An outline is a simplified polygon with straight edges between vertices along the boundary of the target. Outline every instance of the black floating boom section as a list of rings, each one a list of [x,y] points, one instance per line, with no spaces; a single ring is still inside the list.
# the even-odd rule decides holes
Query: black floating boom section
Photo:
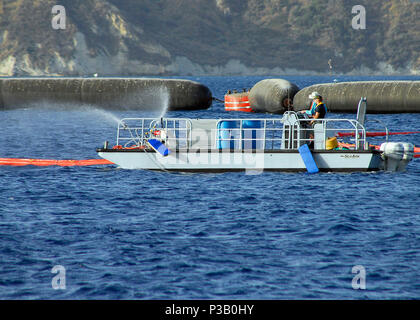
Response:
[[[362,97],[367,97],[367,113],[420,113],[420,81],[363,81],[361,82],[351,82],[333,83],[312,85],[301,90],[294,96],[294,110],[298,111],[304,109],[308,108],[310,94],[315,91],[322,95],[323,99],[326,104],[329,111],[340,113],[355,113],[357,110],[358,103]]]
[[[251,89],[249,96],[250,105],[255,112],[272,113],[283,113],[288,110],[295,95],[300,89],[294,84],[286,80],[280,79],[267,79],[259,82]]]
[[[208,87],[200,83],[188,80],[144,78],[1,78],[0,83],[0,109],[29,108],[31,104],[47,102],[57,104],[65,108],[72,108],[76,105],[94,105],[103,109],[124,110],[148,110],[152,111],[161,108],[163,103],[168,104],[168,110],[189,110],[208,109],[212,103],[212,94]]]

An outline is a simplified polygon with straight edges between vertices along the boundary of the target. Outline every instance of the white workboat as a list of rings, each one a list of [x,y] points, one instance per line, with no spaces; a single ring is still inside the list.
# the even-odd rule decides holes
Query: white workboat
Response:
[[[304,115],[291,111],[286,112],[281,119],[229,119],[147,118],[127,118],[120,121],[117,134],[117,144],[110,148],[107,141],[103,148],[97,149],[98,155],[125,169],[137,169],[175,171],[213,172],[250,170],[287,171],[376,171],[380,170],[403,171],[413,158],[414,146],[408,143],[385,142],[379,147],[371,146],[366,138],[365,119],[366,101],[362,99],[359,105],[357,119],[319,119],[312,127]],[[347,132],[351,140],[346,142],[336,140],[337,132]]]

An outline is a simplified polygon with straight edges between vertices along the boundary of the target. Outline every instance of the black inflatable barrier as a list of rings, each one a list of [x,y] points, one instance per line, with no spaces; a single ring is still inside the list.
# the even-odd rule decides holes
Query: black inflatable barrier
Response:
[[[41,102],[63,103],[64,107],[66,103],[82,105],[87,104],[107,109],[124,110],[154,110],[160,108],[164,102],[168,104],[168,110],[189,110],[208,109],[212,103],[212,93],[205,85],[189,80],[142,78],[2,78],[0,82],[0,109],[12,109],[26,107],[32,103]]]
[[[249,95],[249,99],[251,107],[255,112],[282,113],[288,110],[295,95],[300,89],[294,84],[286,80],[280,79],[266,79],[257,83],[251,90]]]
[[[362,82],[351,82],[333,83],[312,85],[301,90],[295,95],[293,103],[296,111],[307,109],[309,102],[309,95],[315,91],[322,95],[323,99],[326,104],[329,111],[341,113],[355,113],[361,97],[367,97],[367,113],[420,113],[420,81],[364,81]]]

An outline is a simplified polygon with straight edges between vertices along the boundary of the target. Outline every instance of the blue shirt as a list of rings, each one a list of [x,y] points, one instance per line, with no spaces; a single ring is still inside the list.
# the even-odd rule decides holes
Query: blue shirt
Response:
[[[312,101],[312,103],[310,109],[306,111],[306,115],[307,114],[312,116],[315,115],[316,111],[315,113],[316,106],[317,106],[315,101]]]
[[[319,103],[321,104],[317,104],[314,100],[311,105],[311,106],[310,110],[307,110],[306,113],[307,114],[311,116],[314,116],[318,111],[321,115],[321,118],[324,118],[327,112],[327,110],[326,105],[322,102]],[[320,106],[324,106],[323,107],[321,110]]]

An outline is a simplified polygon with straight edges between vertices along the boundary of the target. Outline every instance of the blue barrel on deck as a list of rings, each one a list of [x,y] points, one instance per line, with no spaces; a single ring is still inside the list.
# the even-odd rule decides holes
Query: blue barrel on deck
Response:
[[[263,147],[264,143],[263,138],[262,121],[258,120],[243,120],[242,123],[242,135],[243,139],[242,144],[242,148],[247,150],[252,149],[252,150],[259,149],[264,149]],[[251,130],[255,128],[257,130]]]
[[[222,121],[218,123],[218,135],[217,148],[220,149],[234,149],[235,147],[235,138],[236,134],[235,136],[234,132],[230,129],[238,129],[238,125],[237,121]],[[232,130],[234,131],[238,131],[236,130]]]

